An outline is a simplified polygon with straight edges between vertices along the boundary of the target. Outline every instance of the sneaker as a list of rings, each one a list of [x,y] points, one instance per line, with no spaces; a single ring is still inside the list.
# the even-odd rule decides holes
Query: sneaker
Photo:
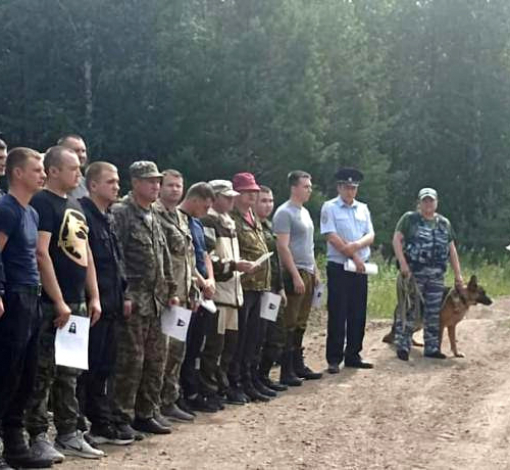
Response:
[[[56,449],[50,441],[48,437],[47,433],[40,433],[30,440],[30,450],[33,455],[38,457],[42,459],[51,459],[53,463],[61,463],[65,460],[65,456]]]
[[[120,446],[132,444],[135,440],[134,436],[122,436],[120,432],[115,427],[110,424],[100,425],[96,425],[92,424],[90,432],[90,436],[93,441],[99,445],[104,444],[120,445]]]
[[[100,459],[105,455],[104,452],[98,449],[94,449],[84,438],[80,430],[75,432],[63,435],[57,435],[55,443],[56,448],[65,455],[70,456],[74,456],[89,459]]]
[[[136,441],[142,441],[144,438],[144,434],[132,428],[130,424],[125,423],[123,424],[116,424],[115,427],[119,436],[123,439],[133,439]]]
[[[188,423],[194,421],[194,416],[182,410],[176,403],[169,406],[163,406],[161,410],[162,414],[171,421]]]

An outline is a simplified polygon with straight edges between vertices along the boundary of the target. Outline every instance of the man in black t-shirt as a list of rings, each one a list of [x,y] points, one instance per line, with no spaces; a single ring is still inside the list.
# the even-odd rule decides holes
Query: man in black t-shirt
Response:
[[[8,464],[15,466],[44,468],[52,466],[52,460],[35,454],[28,448],[23,431],[23,415],[34,384],[37,361],[37,342],[41,320],[39,300],[40,288],[40,281],[36,258],[38,215],[29,203],[33,195],[43,187],[45,175],[42,159],[38,152],[27,148],[16,148],[10,151],[6,170],[10,185],[10,193],[0,198],[0,258],[5,266],[5,277],[1,286],[0,299],[0,415],[4,440],[4,448],[3,455]],[[0,468],[9,468],[4,460],[0,457]]]
[[[43,289],[42,298],[43,324],[42,324],[36,385],[27,414],[27,428],[32,439],[33,447],[43,455],[53,456],[54,461],[63,460],[62,454],[94,459],[101,458],[105,453],[91,447],[77,430],[78,404],[76,397],[76,383],[80,370],[55,365],[54,345],[56,329],[65,327],[71,314],[90,317],[92,327],[99,318],[101,311],[95,268],[88,242],[88,228],[82,208],[78,201],[66,195],[78,185],[81,176],[79,160],[75,152],[57,145],[47,151],[44,162],[47,179],[45,189],[34,196],[31,203],[39,215],[39,236],[37,246],[37,254]],[[48,426],[47,403],[50,391],[53,399],[54,422],[57,432],[54,449],[47,436]],[[88,311],[85,302],[85,288],[87,289]]]

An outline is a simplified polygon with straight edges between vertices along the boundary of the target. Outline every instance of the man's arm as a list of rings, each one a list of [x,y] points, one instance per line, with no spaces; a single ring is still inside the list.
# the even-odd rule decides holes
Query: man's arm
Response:
[[[8,240],[8,236],[4,232],[0,232],[0,319],[4,313],[4,307],[2,297],[4,294],[5,285],[4,287],[5,279],[5,275],[3,267],[2,259],[1,254]]]
[[[460,262],[454,241],[451,241],[449,246],[450,250],[450,263],[454,272],[455,284],[460,287],[463,287],[464,283],[461,272]]]
[[[56,276],[53,264],[49,252],[49,247],[52,233],[39,230],[36,253],[38,265],[41,277],[41,282],[46,293],[53,302],[57,314],[54,323],[56,327],[61,328],[66,324],[72,311],[65,302],[59,285]]]
[[[402,242],[405,236],[399,231],[395,231],[393,238],[393,248],[397,259],[399,263],[401,273],[404,277],[408,277],[411,272],[403,251],[403,247]]]
[[[213,264],[209,253],[205,252],[204,255],[204,260],[208,276],[207,279],[203,279],[204,285],[203,289],[204,293],[207,298],[212,298],[214,295],[216,286],[215,285],[215,281]]]
[[[290,233],[278,233],[276,243],[278,254],[282,263],[284,267],[289,273],[293,281],[294,288],[295,294],[303,294],[305,291],[305,286],[300,274],[296,266],[289,246],[290,244]]]
[[[86,276],[86,288],[88,295],[88,302],[87,306],[88,312],[91,322],[91,326],[94,326],[101,316],[101,309],[98,285],[97,282],[97,274],[92,252],[88,243],[87,244],[87,250],[88,262]]]

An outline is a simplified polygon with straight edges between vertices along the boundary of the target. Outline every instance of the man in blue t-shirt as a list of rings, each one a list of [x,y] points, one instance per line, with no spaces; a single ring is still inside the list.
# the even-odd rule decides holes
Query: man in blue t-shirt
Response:
[[[9,193],[0,198],[0,252],[6,275],[0,288],[0,370],[0,416],[4,439],[4,457],[8,464],[17,467],[51,467],[52,460],[36,454],[30,450],[25,440],[23,429],[23,415],[34,384],[37,361],[37,347],[41,318],[39,301],[40,291],[40,281],[36,258],[38,215],[29,203],[33,195],[41,189],[44,183],[45,174],[41,156],[36,151],[26,148],[14,148],[9,154],[6,166],[6,171],[10,186]],[[8,468],[6,464],[0,457],[0,468]]]

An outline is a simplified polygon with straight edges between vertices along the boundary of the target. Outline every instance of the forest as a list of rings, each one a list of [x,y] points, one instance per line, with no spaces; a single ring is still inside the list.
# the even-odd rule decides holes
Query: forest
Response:
[[[507,186],[510,173],[510,8],[509,0],[1,0],[0,5],[0,133],[10,147],[24,145],[43,151],[65,133],[79,133],[86,139],[91,160],[110,160],[119,166],[127,189],[127,167],[137,159],[155,159],[161,169],[176,168],[185,174],[187,183],[214,178],[231,178],[236,171],[252,171],[260,182],[273,187],[279,203],[287,196],[286,174],[295,168],[311,172],[315,194],[309,208],[317,215],[323,201],[335,195],[335,170],[341,165],[354,166],[366,173],[358,197],[369,204],[375,224],[378,244],[387,244],[400,214],[414,207],[418,189],[430,185],[439,191],[441,212],[452,220],[459,246],[495,257],[509,241],[510,193]]]

